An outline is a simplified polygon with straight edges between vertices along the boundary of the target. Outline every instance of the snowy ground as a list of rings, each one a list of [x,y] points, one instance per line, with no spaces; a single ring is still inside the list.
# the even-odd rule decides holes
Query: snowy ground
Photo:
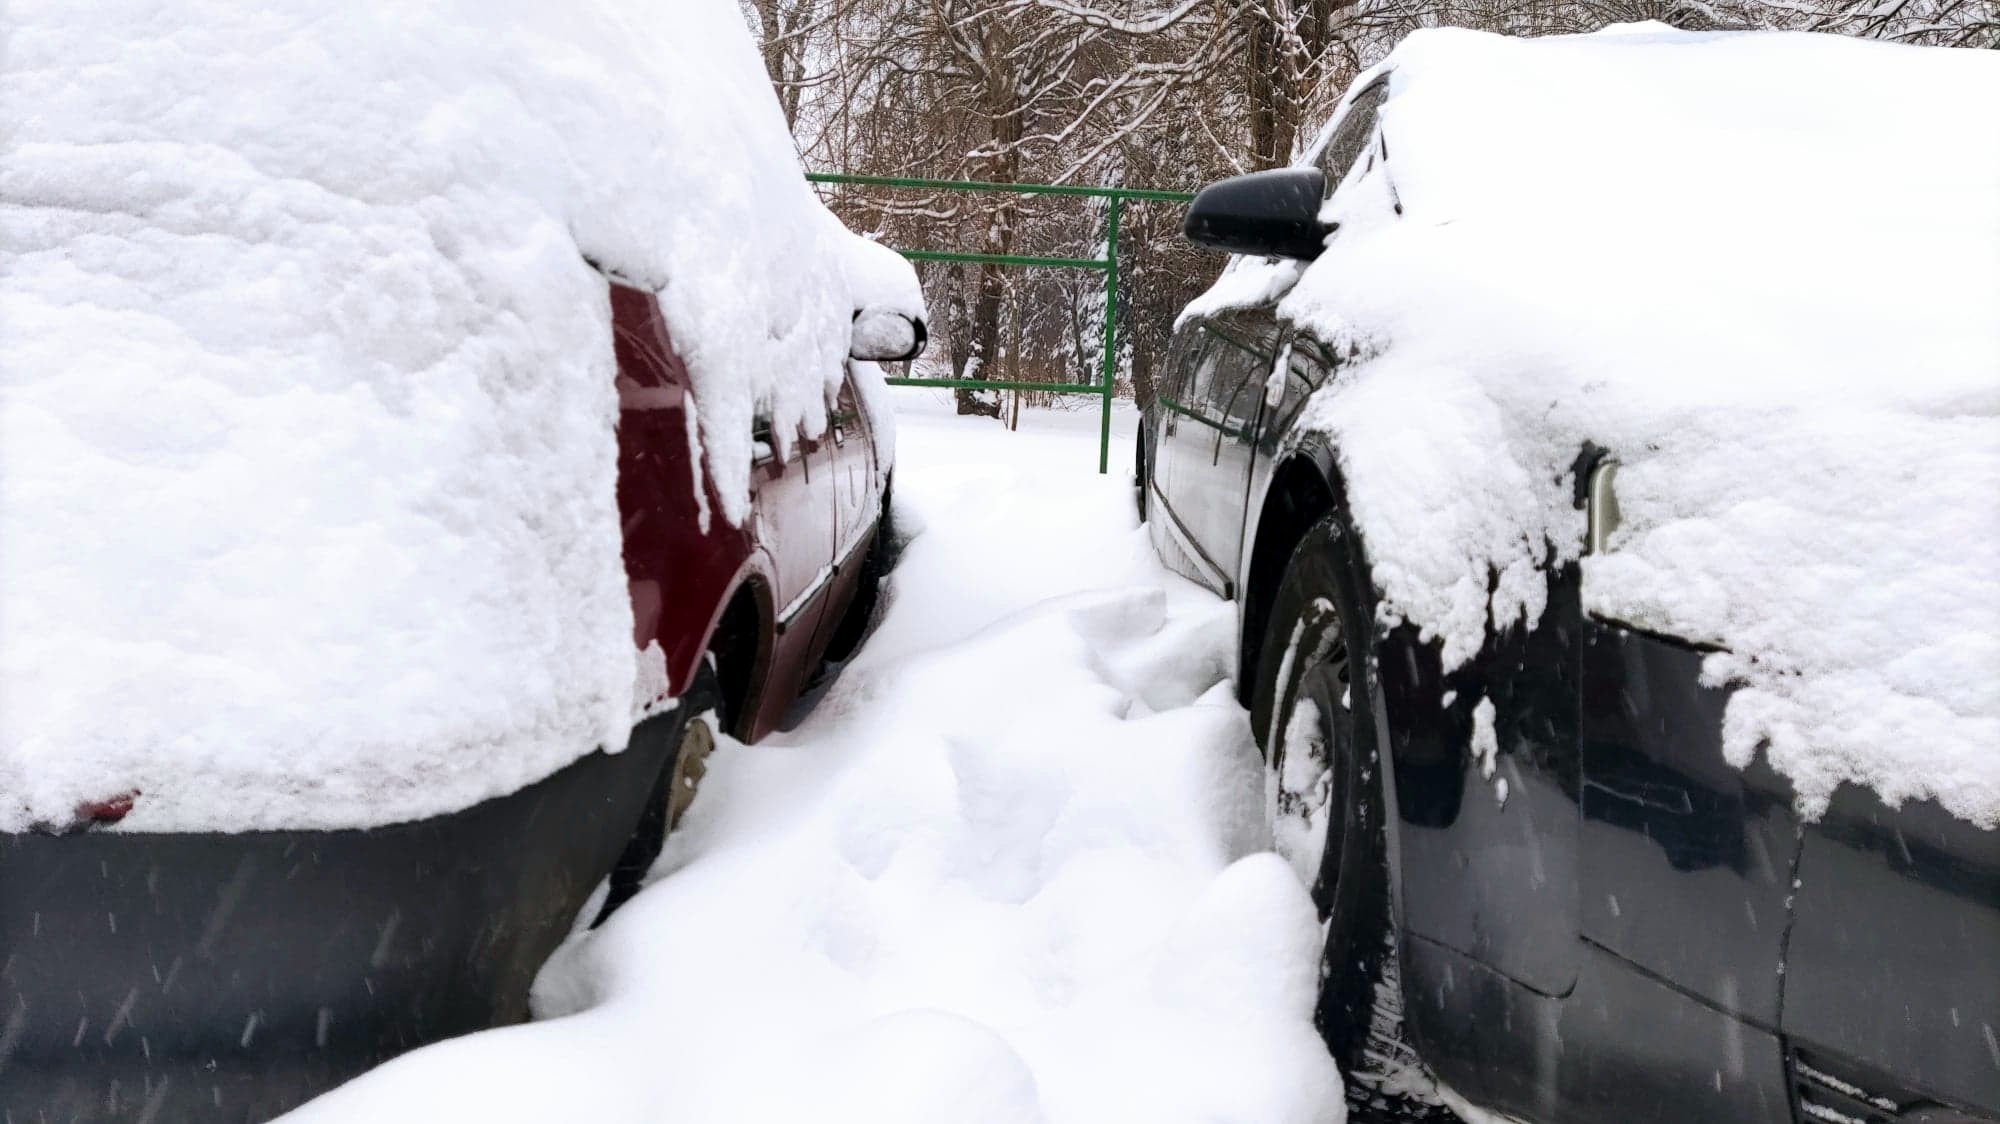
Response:
[[[719,747],[689,822],[669,843],[651,886],[599,931],[565,946],[537,982],[538,1022],[436,1045],[388,1066],[298,1111],[295,1120],[667,1121],[812,1119],[870,1121],[1339,1121],[1340,1081],[1310,1025],[1319,932],[1304,890],[1269,846],[1257,752],[1225,677],[1233,626],[1230,607],[1160,569],[1134,519],[1129,470],[1133,415],[1116,419],[1111,475],[1095,475],[1098,412],[1027,411],[1014,435],[987,419],[952,418],[941,393],[899,391],[898,521],[909,540],[877,631],[793,730],[751,747]]]

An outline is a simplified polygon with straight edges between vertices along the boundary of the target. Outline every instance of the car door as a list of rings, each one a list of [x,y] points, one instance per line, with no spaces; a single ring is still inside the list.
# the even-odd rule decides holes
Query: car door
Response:
[[[2000,832],[1957,819],[1931,799],[1890,807],[1872,792],[1849,784],[1837,791],[1825,815],[1806,826],[1797,873],[1796,910],[1787,954],[1782,1019],[1796,1095],[1803,1111],[1816,1119],[1880,1120],[1894,1117],[1943,1121],[1970,1120],[1933,1106],[1955,1106],[2000,1120]],[[1920,1105],[1934,1114],[1919,1118]]]
[[[1702,682],[1703,649],[1605,621],[1585,618],[1580,656],[1578,921],[1585,950],[1578,981],[1561,1014],[1560,1039],[1567,1046],[1561,1081],[1565,1101],[1579,1111],[1642,1124],[1666,1124],[1688,1119],[1744,1123],[1789,1117],[1781,1041],[1777,1034],[1799,833],[1790,784],[1760,761],[1740,770],[1724,759],[1721,729],[1729,692]]]
[[[874,483],[876,472],[873,443],[851,376],[843,378],[839,391],[829,406],[828,437],[832,443],[831,458],[832,487],[834,495],[836,547],[834,558],[836,568],[844,572],[852,562],[856,564],[876,517]]]
[[[1290,333],[1278,324],[1273,306],[1262,306],[1236,314],[1209,326],[1208,331],[1230,353],[1218,366],[1207,413],[1216,420],[1217,430],[1206,477],[1214,491],[1213,501],[1199,506],[1202,520],[1195,533],[1204,550],[1224,566],[1233,583],[1240,584],[1248,494],[1257,447],[1257,438],[1274,372],[1281,394],[1287,373],[1280,368],[1288,363],[1283,344]]]
[[[1223,576],[1217,566],[1198,555],[1183,512],[1188,506],[1179,494],[1179,482],[1193,467],[1183,467],[1184,460],[1205,455],[1203,436],[1206,432],[1198,405],[1214,372],[1207,366],[1210,337],[1198,319],[1186,321],[1177,328],[1170,345],[1166,375],[1159,388],[1154,407],[1152,482],[1154,493],[1150,523],[1155,547],[1162,559],[1186,577],[1221,593]]]
[[[753,432],[751,536],[755,545],[768,559],[773,583],[772,598],[775,639],[750,722],[750,735],[759,736],[777,726],[811,670],[814,642],[828,599],[825,595],[832,578],[837,517],[832,440],[807,438],[802,429],[781,446],[775,439],[768,419],[759,414]]]
[[[1581,685],[1581,924],[1584,938],[1712,1006],[1770,1027],[1778,1021],[1782,960],[1799,828],[1789,785],[1760,760],[1741,770],[1724,759],[1721,736],[1728,691],[1701,682],[1702,650],[1592,619],[1586,623]]]
[[[825,443],[830,445],[830,486],[834,508],[834,572],[827,610],[819,626],[820,635],[814,647],[816,653],[824,650],[852,597],[878,515],[875,452],[865,416],[850,375],[844,378],[836,396],[829,404],[829,424]]]
[[[1781,1120],[1790,1117],[1777,1025],[1798,831],[1789,784],[1761,763],[1739,770],[1723,754],[1722,733],[1728,690],[1703,683],[1704,648],[1581,613],[1583,568],[1560,567],[1544,621],[1557,620],[1548,655],[1528,660],[1526,673],[1557,660],[1574,671],[1546,683],[1564,694],[1572,725],[1549,745],[1569,763],[1530,811],[1550,824],[1565,822],[1574,841],[1570,858],[1548,868],[1568,905],[1560,924],[1548,927],[1549,948],[1567,927],[1570,956],[1514,977],[1561,1001],[1550,1040],[1560,1045],[1560,1064],[1521,1096],[1556,1099],[1566,1115],[1647,1124]],[[1609,486],[1616,464],[1587,455],[1576,464],[1591,551],[1602,550],[1617,517]],[[1495,726],[1511,726],[1504,693]],[[1500,684],[1519,695],[1518,670]]]
[[[1187,341],[1191,356],[1172,396],[1163,396],[1166,422],[1160,441],[1165,478],[1161,490],[1182,549],[1188,554],[1199,581],[1226,597],[1234,596],[1255,430],[1264,382],[1276,360],[1280,330],[1268,307],[1196,319],[1187,326],[1195,338]]]

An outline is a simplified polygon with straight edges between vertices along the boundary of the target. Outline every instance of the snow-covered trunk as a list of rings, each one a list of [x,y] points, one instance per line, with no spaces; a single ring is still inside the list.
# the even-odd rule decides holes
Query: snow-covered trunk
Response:
[[[797,0],[789,4],[780,0],[756,0],[754,7],[761,39],[760,46],[761,55],[788,127],[795,128],[798,121],[803,80],[803,40],[800,36],[800,26],[805,21],[807,5]]]
[[[1286,164],[1291,156],[1298,125],[1298,114],[1288,79],[1287,36],[1273,17],[1279,13],[1260,11],[1253,15],[1246,58],[1247,92],[1251,108],[1250,166],[1256,169],[1274,168]],[[1288,15],[1288,5],[1279,5],[1279,11]]]

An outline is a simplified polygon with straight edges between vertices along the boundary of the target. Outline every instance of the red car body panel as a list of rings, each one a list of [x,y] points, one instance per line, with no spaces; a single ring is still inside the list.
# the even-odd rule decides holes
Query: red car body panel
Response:
[[[694,459],[701,446],[689,419],[690,380],[653,294],[613,282],[611,296],[620,406],[618,498],[637,647],[661,646],[673,694],[688,689],[732,599],[747,594],[758,608],[757,660],[734,732],[753,740],[777,728],[817,665],[856,588],[859,557],[872,539],[883,492],[873,438],[850,384],[843,384],[826,436],[814,441],[798,433],[783,451],[761,445],[751,473],[751,512],[740,527],[726,520],[705,457],[698,470]]]
[[[630,852],[691,715],[675,706],[641,720],[620,752],[592,752],[522,789],[420,821],[353,829],[149,834],[99,830],[0,834],[0,1121],[266,1120],[371,1067],[427,1043],[528,1018],[531,981]],[[754,464],[752,514],[738,527],[725,518],[690,426],[690,383],[653,295],[614,284],[610,290],[620,405],[618,500],[638,645],[664,651],[671,694],[687,691],[731,606],[726,639],[744,704],[733,716],[736,735],[752,739],[778,727],[851,607],[885,488],[866,419],[846,386],[827,435]],[[116,794],[83,810],[89,824],[111,823],[130,809]]]

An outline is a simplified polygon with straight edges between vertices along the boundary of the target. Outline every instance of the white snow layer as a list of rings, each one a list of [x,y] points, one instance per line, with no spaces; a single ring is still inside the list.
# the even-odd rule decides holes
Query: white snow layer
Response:
[[[1096,414],[1025,413],[1019,435],[982,422],[903,415],[906,473],[898,483],[899,521],[919,530],[891,578],[882,624],[799,728],[748,748],[726,740],[716,750],[686,826],[670,840],[648,887],[603,928],[563,947],[536,983],[537,1023],[446,1041],[389,1064],[294,1113],[294,1124],[375,1120],[675,1122],[813,1120],[863,1123],[1221,1121],[1322,1124],[1343,1119],[1340,1079],[1311,1025],[1321,935],[1310,900],[1285,863],[1268,851],[1257,750],[1225,680],[1234,636],[1231,608],[1163,571],[1134,523],[1128,482],[1095,476]]]
[[[841,263],[851,296],[854,321],[850,340],[854,349],[906,350],[916,342],[909,322],[927,323],[928,309],[918,276],[910,260],[871,237],[849,230],[830,209],[821,208],[843,248]],[[885,374],[878,363],[854,359],[849,365],[860,404],[868,419],[878,465],[885,474],[893,466],[895,458],[895,412]],[[877,322],[871,329],[863,330],[866,319]],[[893,334],[894,340],[882,339],[882,333]]]
[[[924,296],[914,267],[903,255],[871,238],[848,231],[842,226],[840,233],[847,238],[847,251],[843,258],[848,284],[853,293],[856,310],[877,309],[892,311],[913,320],[924,320],[927,314]]]
[[[69,820],[78,803],[142,792],[126,826],[147,830],[361,825],[417,817],[520,787],[592,749],[624,746],[635,668],[614,498],[616,410],[605,283],[588,262],[656,290],[693,377],[712,471],[728,517],[745,512],[753,403],[768,400],[781,433],[824,426],[824,393],[845,358],[852,309],[834,236],[807,184],[736,5],[719,0],[649,3],[278,3],[16,0],[7,6],[0,88],[0,644],[0,831]]]
[[[1735,684],[1725,728],[1727,756],[1743,765],[1761,748],[1796,785],[1802,810],[1816,815],[1843,781],[1869,785],[1889,801],[1928,797],[1988,828],[2000,823],[2000,310],[2000,153],[1991,118],[2000,101],[2000,55],[1786,34],[1687,34],[1640,26],[1609,35],[1520,40],[1462,31],[1418,31],[1393,53],[1376,142],[1327,205],[1340,230],[1281,305],[1281,313],[1363,356],[1310,404],[1309,424],[1334,432],[1387,617],[1408,619],[1441,640],[1448,666],[1475,654],[1490,620],[1502,628],[1544,611],[1544,568],[1581,557],[1586,516],[1573,505],[1570,469],[1588,441],[1616,457],[1623,524],[1604,555],[1582,558],[1588,611],[1727,649],[1705,667],[1712,682]]]

